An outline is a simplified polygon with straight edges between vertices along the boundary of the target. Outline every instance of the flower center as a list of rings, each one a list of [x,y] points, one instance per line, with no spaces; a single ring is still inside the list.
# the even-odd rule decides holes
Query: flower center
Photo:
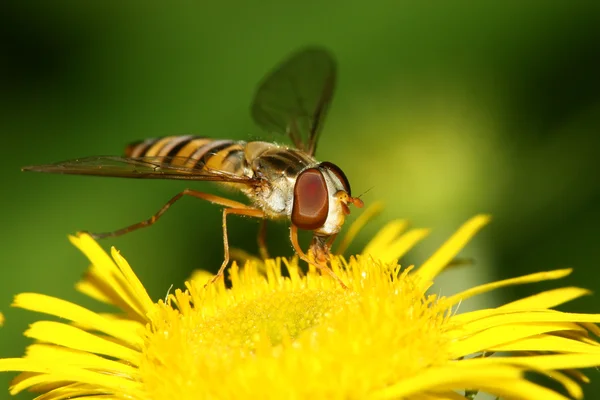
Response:
[[[412,276],[406,273],[396,276],[386,273],[390,269],[367,258],[350,261],[340,272],[345,282],[351,282],[349,290],[343,290],[334,282],[330,285],[322,284],[332,279],[311,273],[298,279],[298,285],[255,285],[244,291],[235,286],[198,299],[193,293],[176,293],[178,310],[159,304],[152,318],[153,325],[148,327],[144,360],[140,368],[150,398],[165,398],[192,399],[203,393],[208,397],[243,397],[251,391],[256,396],[256,387],[264,388],[263,398],[285,398],[289,390],[311,396],[318,393],[326,397],[360,397],[401,378],[414,375],[420,370],[447,361],[446,340],[443,329],[448,311],[431,297],[424,295]],[[279,274],[267,273],[271,280],[287,281]]]

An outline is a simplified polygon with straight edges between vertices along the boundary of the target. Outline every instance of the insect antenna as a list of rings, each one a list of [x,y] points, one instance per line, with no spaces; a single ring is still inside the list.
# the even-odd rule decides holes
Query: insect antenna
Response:
[[[375,186],[373,186],[371,187],[365,191],[363,192],[358,196],[355,198],[359,198],[359,199],[365,194],[372,190]]]

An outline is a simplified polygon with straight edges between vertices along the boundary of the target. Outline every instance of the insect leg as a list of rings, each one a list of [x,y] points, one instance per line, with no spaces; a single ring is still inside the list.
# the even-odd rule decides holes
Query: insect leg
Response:
[[[331,252],[331,248],[338,234],[337,233],[332,235],[331,235],[326,242],[326,250],[329,255]]]
[[[322,272],[326,272],[340,284],[344,289],[348,288],[342,280],[325,264],[323,265],[315,261],[311,261],[309,257],[304,253],[299,244],[298,240],[298,236],[297,227],[292,224],[290,228],[290,239],[292,243],[294,250],[298,254],[299,258],[310,264],[314,266]]]
[[[108,237],[113,237],[120,236],[138,229],[153,225],[175,202],[186,195],[194,197],[208,201],[212,203],[231,208],[242,209],[253,209],[242,203],[214,195],[189,189],[186,189],[171,198],[168,202],[164,204],[160,210],[148,219],[121,229],[115,231],[103,233],[89,233],[93,238],[100,239]]]
[[[267,227],[267,220],[263,219],[261,222],[259,229],[258,238],[257,236],[258,243],[259,253],[262,259],[265,260],[269,258],[269,254],[266,243]]]
[[[218,272],[207,284],[213,283],[224,275],[224,271],[229,261],[229,248],[226,219],[229,214],[248,216],[259,218],[265,218],[265,215],[263,211],[258,209],[253,208],[243,205],[243,208],[227,208],[223,210],[223,217],[222,222],[223,232],[224,254],[224,260]]]

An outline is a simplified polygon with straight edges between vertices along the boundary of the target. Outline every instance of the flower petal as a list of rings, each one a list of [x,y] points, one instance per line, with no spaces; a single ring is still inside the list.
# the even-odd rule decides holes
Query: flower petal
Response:
[[[513,342],[505,341],[506,344],[496,346],[492,345],[487,347],[488,351],[499,352],[519,352],[532,351],[543,352],[570,353],[593,354],[600,355],[600,345],[596,344],[591,344],[558,336],[542,334],[522,339]]]
[[[552,308],[568,302],[580,297],[591,294],[589,290],[576,287],[566,287],[546,291],[521,299],[508,303],[500,307],[502,309],[521,309],[534,308],[532,309]]]
[[[94,372],[83,369],[76,366],[71,366],[60,363],[52,362],[45,363],[38,360],[32,360],[20,358],[10,358],[8,359],[0,359],[0,371],[26,371],[38,373],[20,381],[11,387],[10,392],[14,395],[34,385],[70,382],[79,382],[97,386],[98,387],[110,389],[117,393],[125,393],[138,391],[141,383],[124,379],[118,376],[113,376],[102,373]]]
[[[450,345],[450,354],[452,358],[458,358],[479,352],[491,351],[515,343],[515,347],[529,338],[534,337],[546,333],[557,332],[563,330],[577,328],[575,324],[554,323],[550,322],[546,323],[526,324],[509,324],[502,326],[496,326],[490,329],[485,329],[474,333],[467,333],[462,330],[454,332],[448,332],[457,339]]]
[[[13,306],[44,313],[67,319],[90,328],[90,329],[105,333],[119,339],[132,346],[139,346],[143,343],[138,333],[127,330],[123,330],[121,325],[115,324],[111,321],[83,307],[64,300],[49,296],[32,293],[23,293],[16,296],[13,303]],[[144,328],[141,324],[139,328]]]
[[[102,354],[119,359],[124,360],[135,365],[139,364],[140,353],[136,351],[75,327],[61,323],[50,321],[37,321],[30,325],[29,329],[25,331],[24,335],[40,341],[98,354]]]
[[[457,232],[452,235],[424,264],[420,266],[416,272],[425,282],[432,281],[456,256],[460,251],[482,227],[488,224],[491,218],[489,215],[477,215],[469,220],[460,227]]]
[[[471,297],[503,287],[538,282],[548,280],[553,280],[562,278],[568,275],[572,272],[572,269],[558,269],[560,270],[547,271],[530,274],[520,277],[507,279],[486,284],[480,285],[470,289],[466,290],[448,298],[447,301],[453,305]]]
[[[339,244],[335,252],[335,254],[341,255],[345,253],[349,246],[360,231],[363,229],[365,225],[377,215],[381,213],[383,209],[383,202],[375,202],[362,212],[350,226],[346,233]]]
[[[121,262],[122,257],[116,258],[121,264],[117,265],[101,247],[87,234],[81,234],[78,236],[70,236],[69,239],[76,246],[89,258],[93,265],[88,274],[87,280],[103,293],[105,297],[110,299],[111,303],[122,307],[134,313],[143,319],[148,311],[147,306],[153,302],[143,292],[137,293],[138,288],[136,282],[137,278],[130,282],[131,275],[127,272],[131,270],[128,265]]]

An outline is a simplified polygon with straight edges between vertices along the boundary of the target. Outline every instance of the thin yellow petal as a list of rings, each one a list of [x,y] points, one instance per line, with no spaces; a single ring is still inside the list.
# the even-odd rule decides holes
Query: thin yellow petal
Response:
[[[145,288],[133,271],[125,258],[121,256],[120,252],[116,250],[114,246],[111,249],[111,254],[117,265],[124,276],[127,283],[134,291],[133,298],[135,300],[140,304],[142,311],[144,317],[153,307],[154,302],[152,300],[149,296]]]
[[[31,386],[43,383],[55,383],[69,381],[85,383],[114,390],[119,393],[135,392],[139,391],[140,383],[124,379],[121,377],[88,371],[80,368],[63,365],[56,366],[56,363],[43,363],[38,360],[16,359],[0,359],[0,371],[26,371],[38,373],[41,375],[33,375],[26,379],[21,380],[10,388],[10,392],[14,395]]]
[[[600,327],[594,323],[585,321],[580,324],[595,335],[598,336],[600,336]]]
[[[94,294],[93,291],[100,293],[100,296],[92,296],[96,299],[115,306],[142,321],[147,322],[144,316],[143,310],[136,301],[132,301],[130,289],[122,284],[122,277],[116,267],[111,271],[92,265],[84,278],[86,280],[75,287],[86,291],[81,292],[86,293]]]
[[[90,353],[76,350],[65,347],[46,344],[33,344],[28,347],[26,357],[31,360],[39,360],[44,363],[58,362],[67,365],[76,365],[83,368],[103,371],[124,376],[135,376],[139,375],[139,370],[133,366],[125,363],[112,360]]]
[[[69,238],[72,244],[76,246],[90,261],[93,265],[102,266],[105,271],[110,271],[110,269],[116,269],[112,259],[108,255],[90,235],[83,233],[76,236],[70,235]]]
[[[553,352],[562,353],[576,353],[600,355],[600,346],[597,344],[593,345],[570,339],[552,335],[541,335],[537,336],[525,338],[513,342],[507,341],[502,345],[490,345],[487,349],[496,352],[504,351],[508,352],[523,351]]]
[[[387,249],[376,254],[372,254],[370,255],[384,262],[394,262],[402,257],[417,244],[429,235],[430,231],[429,229],[412,229],[390,243]]]
[[[508,324],[504,326],[497,326],[490,329],[483,328],[474,334],[467,330],[450,331],[449,334],[456,339],[450,346],[450,358],[457,358],[492,349],[498,348],[509,343],[520,343],[528,338],[545,333],[554,332],[578,327],[574,324],[568,323],[545,322],[547,323],[523,324]]]
[[[122,314],[98,313],[104,318],[110,320],[113,324],[117,326],[122,330],[126,330],[132,332],[136,332],[139,334],[146,326],[135,320],[133,320]],[[80,325],[74,324],[72,325],[79,326],[83,326],[87,331],[90,327],[82,324]]]
[[[89,386],[81,385],[72,385],[55,388],[49,388],[48,385],[33,385],[29,390],[33,392],[49,392],[35,398],[35,400],[69,400],[77,398],[81,398],[87,400],[130,400],[127,398],[106,394],[108,389],[90,388]]]
[[[456,363],[441,367],[433,368],[427,370],[417,376],[389,386],[376,392],[373,398],[382,399],[392,399],[408,397],[415,393],[434,391],[450,390],[468,387],[478,387],[481,382],[509,380],[516,380],[520,378],[522,374],[520,369],[511,366],[499,365],[494,365],[487,368],[470,368],[464,365]]]
[[[193,271],[191,276],[189,280],[194,281],[203,282],[207,282],[212,278],[214,277],[214,274],[204,270],[199,269]],[[256,261],[255,262],[259,263],[262,261]]]
[[[458,393],[451,391],[443,391],[445,392],[431,393],[425,393],[413,394],[409,400],[465,400],[464,396]]]
[[[143,306],[146,302],[137,300],[134,290],[126,280],[119,268],[110,257],[90,235],[86,234],[81,234],[78,236],[69,236],[69,238],[74,245],[87,256],[92,263],[93,267],[89,270],[87,280],[99,287],[111,292],[104,294],[111,298],[111,302],[120,306],[123,304],[127,305],[127,308],[139,316],[143,318],[147,312]]]
[[[566,287],[546,291],[521,299],[508,303],[500,307],[502,309],[524,309],[531,308],[536,309],[549,308],[553,308],[557,306],[573,300],[580,297],[591,294],[589,290],[576,287]]]
[[[376,394],[375,399],[385,399],[408,398],[414,393],[444,389],[462,389],[470,387],[477,387],[482,391],[512,398],[526,400],[571,400],[566,397],[546,388],[521,379],[523,371],[510,365],[505,368],[497,366],[489,366],[484,369],[458,368],[449,366],[435,371],[435,376],[427,376],[424,382],[422,376],[417,377],[404,386],[394,385],[382,390]],[[472,377],[467,382],[466,376]]]
[[[347,249],[359,232],[363,229],[366,224],[376,216],[382,212],[383,208],[383,202],[375,202],[370,205],[364,212],[362,212],[350,226],[345,235],[342,239],[337,248],[334,254],[344,254]]]
[[[462,249],[482,227],[488,224],[491,218],[489,215],[479,215],[470,219],[464,224],[415,272],[419,275],[424,282],[432,281],[456,256]]]
[[[521,310],[515,309],[511,309],[496,308],[490,309],[477,310],[455,315],[452,318],[453,324],[460,325],[463,330],[466,323],[477,321],[483,321],[488,318],[500,315],[510,315],[519,314],[525,312],[545,312],[547,311],[556,312],[555,310],[541,309],[525,309]],[[581,329],[586,330],[582,325]]]
[[[142,339],[137,332],[128,331],[95,313],[85,308],[67,301],[53,297],[34,293],[23,293],[16,296],[13,302],[13,306],[44,313],[66,319],[89,327],[93,330],[100,331],[119,339],[131,345],[138,346],[142,345]]]
[[[37,321],[30,325],[29,329],[25,331],[24,335],[40,341],[64,346],[79,350],[106,355],[127,361],[135,365],[139,363],[140,354],[136,351],[74,327],[61,323],[50,321]]]
[[[562,371],[567,375],[582,383],[590,383],[591,381],[584,373],[578,370],[574,369],[569,369]]]
[[[526,400],[572,400],[550,389],[522,379],[519,380],[505,381],[495,382],[497,381],[482,382],[479,386],[482,391],[493,393],[500,396],[500,398]]]
[[[546,375],[563,386],[567,392],[572,398],[579,399],[583,399],[583,391],[580,385],[567,375],[561,372],[555,371],[546,371],[545,374]]]
[[[76,290],[85,295],[96,300],[107,304],[111,304],[115,305],[113,300],[98,288],[98,287],[88,280],[84,280],[76,283],[75,288]]]
[[[477,320],[465,323],[461,328],[467,331],[476,332],[480,330],[507,324],[524,323],[562,322],[565,323],[590,322],[600,322],[600,314],[587,314],[565,313],[552,310],[542,310],[538,311],[524,311],[512,313],[500,314]]]
[[[548,280],[553,280],[562,278],[568,275],[572,272],[572,269],[560,269],[558,270],[548,271],[531,274],[515,278],[512,278],[481,285],[471,288],[448,298],[447,301],[453,305],[471,297],[503,287],[524,284],[538,282]]]
[[[581,354],[575,353],[573,354],[559,354],[545,355],[525,356],[476,358],[460,361],[464,367],[469,367],[485,369],[489,366],[493,366],[505,364],[518,366],[526,368],[530,370],[544,371],[551,370],[559,370],[573,368],[588,368],[600,365],[600,354]]]
[[[263,260],[262,258],[252,254],[240,248],[230,247],[230,259],[237,262],[242,264],[247,261],[258,263],[260,264]],[[194,278],[190,276],[189,280],[193,280]]]
[[[404,220],[393,220],[384,226],[365,247],[362,254],[378,254],[386,249],[391,242],[403,232],[405,231],[408,226],[408,221]]]

